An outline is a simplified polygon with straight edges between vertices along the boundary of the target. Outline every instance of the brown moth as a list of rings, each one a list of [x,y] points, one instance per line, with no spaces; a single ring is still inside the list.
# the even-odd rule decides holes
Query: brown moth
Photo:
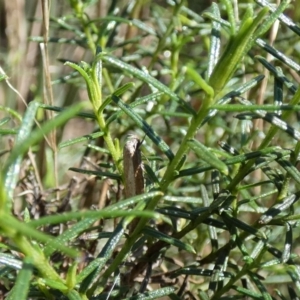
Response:
[[[125,145],[123,150],[124,170],[124,176],[125,194],[126,198],[132,197],[144,193],[144,184],[143,167],[140,148],[141,142],[138,138],[134,136],[130,136]]]

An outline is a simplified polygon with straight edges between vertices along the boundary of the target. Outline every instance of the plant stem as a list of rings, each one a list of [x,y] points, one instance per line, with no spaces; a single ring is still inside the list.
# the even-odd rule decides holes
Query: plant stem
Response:
[[[91,30],[91,26],[89,25],[89,21],[84,11],[84,6],[82,2],[81,1],[77,1],[71,0],[71,5],[80,21],[84,31],[85,35],[87,39],[87,43],[89,47],[93,54],[97,53],[96,52],[96,46],[93,40],[92,34],[90,28]]]

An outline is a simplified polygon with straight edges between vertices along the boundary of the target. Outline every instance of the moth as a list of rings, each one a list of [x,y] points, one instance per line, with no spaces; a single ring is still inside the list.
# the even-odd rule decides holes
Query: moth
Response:
[[[123,156],[124,174],[124,178],[125,194],[126,198],[132,197],[144,193],[144,186],[143,165],[141,155],[140,147],[142,143],[136,136],[130,136],[125,145],[123,149]]]

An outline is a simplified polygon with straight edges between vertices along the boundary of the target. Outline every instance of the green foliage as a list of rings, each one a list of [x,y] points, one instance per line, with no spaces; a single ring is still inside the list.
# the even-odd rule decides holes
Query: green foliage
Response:
[[[30,37],[32,42],[44,42],[52,62],[62,67],[50,83],[49,65],[44,65],[44,79],[33,89],[34,99],[23,111],[6,101],[0,105],[1,170],[0,177],[1,291],[9,299],[186,299],[284,299],[300,295],[298,257],[300,174],[297,165],[300,149],[300,134],[297,123],[300,95],[296,73],[300,67],[291,57],[297,52],[300,28],[283,13],[291,7],[289,1],[282,1],[278,8],[263,0],[238,5],[226,0],[214,3],[204,11],[192,11],[185,1],[132,1],[128,8],[126,1],[87,1],[73,0],[60,5],[63,13],[59,16],[55,3],[50,14],[50,36]],[[143,153],[145,185],[144,193],[127,199],[122,191],[125,177],[122,148],[126,135],[132,133],[143,140],[135,150]],[[54,92],[54,102],[40,103],[42,89]],[[1,67],[0,84],[16,92]],[[74,120],[83,124],[80,133],[74,136],[75,129],[66,127]],[[105,16],[93,13],[98,5],[107,3]],[[78,177],[70,180],[65,175],[67,170]],[[8,149],[7,134],[15,139]],[[65,132],[71,133],[72,138],[62,139]],[[79,60],[77,52],[85,55],[84,61]],[[56,61],[58,51],[64,64]],[[276,23],[281,22],[275,39]]]

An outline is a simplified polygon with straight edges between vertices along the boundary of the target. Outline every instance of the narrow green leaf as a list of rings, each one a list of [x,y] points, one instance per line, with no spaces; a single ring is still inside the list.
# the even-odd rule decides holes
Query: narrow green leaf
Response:
[[[112,232],[92,232],[88,233],[84,233],[78,237],[79,240],[83,240],[88,241],[104,239],[110,238],[112,234]]]
[[[82,169],[76,168],[69,168],[70,171],[72,171],[83,174],[91,175],[95,175],[101,178],[101,177],[105,177],[120,181],[121,180],[121,176],[117,174],[108,172],[104,172],[99,170],[100,171],[95,171]]]
[[[187,251],[191,253],[196,253],[195,249],[192,246],[181,241],[168,235],[161,232],[150,227],[146,226],[143,231],[144,234],[154,238],[156,238],[169,244],[178,247],[179,249]]]
[[[227,21],[221,18],[216,17],[216,15],[214,13],[210,12],[207,10],[205,10],[202,14],[203,17],[206,18],[207,18],[215,22],[217,22],[222,26],[225,28],[230,29],[230,23]]]
[[[0,105],[0,111],[3,111],[9,114],[19,121],[21,122],[22,121],[22,117],[19,113],[12,109],[6,106],[4,106]]]
[[[213,270],[207,269],[201,269],[196,266],[192,266],[188,267],[185,267],[175,271],[173,276],[171,277],[177,277],[177,276],[182,274],[189,275],[203,276],[210,277],[212,276]],[[234,276],[231,273],[227,272],[222,272],[222,274],[225,278],[229,278]]]
[[[268,23],[260,29],[260,35],[264,33],[273,23],[277,18],[289,28],[297,34],[300,35],[300,30],[299,26],[295,23],[288,17],[282,13],[287,6],[290,2],[291,1],[285,1],[287,0],[282,1],[278,7],[274,6],[269,2],[265,0],[255,0],[256,3],[263,7],[267,7],[272,13],[271,17],[270,18],[270,22],[268,19]]]
[[[166,201],[182,203],[186,203],[201,204],[202,202],[202,200],[200,198],[196,197],[187,197],[175,196],[171,196],[167,195],[163,198],[165,202]]]
[[[212,275],[209,283],[208,290],[214,292],[215,294],[220,287],[224,285],[224,281],[225,277],[224,278],[224,273],[227,267],[228,256],[229,254],[229,250],[223,250],[217,258],[215,264],[213,268]]]
[[[117,210],[103,210],[99,211],[89,211],[75,212],[65,213],[43,217],[39,219],[30,221],[28,224],[34,227],[42,226],[48,224],[56,224],[82,218],[93,218],[97,217],[97,221],[101,218],[115,218],[122,217],[131,216],[150,218],[158,218],[158,215],[151,211],[135,211],[131,210],[127,211]]]
[[[261,264],[260,266],[263,267],[270,267],[274,266],[279,265],[282,263],[280,259],[273,259],[271,260]],[[281,254],[281,251],[277,250],[279,249],[273,248],[274,251],[269,251],[272,255],[277,256]],[[275,251],[277,252],[274,252]]]
[[[281,158],[276,161],[286,170],[286,171],[296,182],[300,184],[300,173],[296,167],[289,161],[285,159]]]
[[[270,7],[269,2],[268,5],[261,4],[263,3],[261,2],[267,2],[263,0],[263,1],[258,0],[257,3],[260,2],[261,6],[268,8],[272,12],[260,26],[255,34],[254,39],[256,39],[260,36],[266,33],[277,19],[281,19],[279,18],[283,15],[282,12],[286,9],[290,2],[290,0],[282,0],[279,5],[276,9]]]
[[[231,287],[238,292],[246,297],[250,297],[250,299],[254,299],[261,300],[262,298],[262,297],[261,293],[258,293],[246,288],[234,285]]]
[[[212,87],[207,83],[206,82],[198,72],[191,66],[186,66],[186,72],[189,77],[202,89],[208,95],[212,97],[214,96],[214,91]]]
[[[130,82],[125,84],[116,90],[114,91],[114,95],[118,96],[119,97],[123,95],[126,91],[133,87],[134,87],[134,83]],[[108,97],[103,103],[100,107],[98,111],[99,115],[111,101],[112,100],[111,97]]]
[[[74,300],[83,300],[86,298],[81,297],[79,293],[75,290],[71,290],[73,291],[70,291],[65,295],[69,298],[67,299]]]
[[[164,208],[157,208],[159,209],[155,210],[161,214],[172,217],[181,218],[191,220],[196,216],[192,214],[192,213],[185,210],[174,207],[168,207]],[[208,208],[205,208],[202,210],[207,211],[208,211]]]
[[[79,39],[71,38],[71,39],[59,37],[49,37],[47,40],[48,43],[68,44],[74,45],[78,45],[84,47],[86,46],[86,41],[82,40],[84,39]],[[68,82],[67,80],[71,78],[75,77],[74,72],[72,74],[60,77],[59,79],[51,81],[51,82],[53,85],[55,84]],[[44,43],[45,41],[44,37],[42,36],[30,36],[28,39],[31,41],[39,43]],[[62,59],[58,59],[58,61],[65,61]],[[52,15],[51,17],[52,21],[54,19]],[[76,74],[78,73],[76,72],[75,72]]]
[[[168,95],[172,100],[179,101],[179,102],[187,111],[193,115],[195,115],[196,114],[192,107],[189,106],[186,102],[176,95],[173,91],[156,79],[147,73],[135,68],[128,64],[112,56],[102,53],[101,55],[101,59],[114,66],[130,74],[144,82],[156,88],[160,91]]]
[[[216,229],[212,226],[208,226],[209,236],[211,241],[211,245],[214,252],[215,251],[218,249],[218,239]],[[202,199],[203,199],[203,203],[206,207],[210,207],[210,202],[208,194],[206,189],[204,185],[201,185],[200,187]]]
[[[292,226],[287,222],[285,225],[286,229],[286,233],[284,247],[282,254],[282,262],[285,263],[290,259],[292,246],[293,241],[293,237]]]
[[[183,155],[176,168],[177,173],[183,166],[187,158],[187,156],[185,155]]]
[[[220,22],[214,21],[212,23],[211,37],[209,53],[208,66],[207,73],[207,77],[208,79],[211,75],[215,66],[217,63],[219,56],[220,49],[220,45],[221,41],[220,42],[221,32],[220,34],[221,27]],[[218,20],[221,19],[219,8],[219,7],[214,1],[211,6],[212,13],[214,17]]]
[[[173,112],[167,111],[164,111],[160,112],[160,115],[165,116],[175,117],[184,118],[190,118],[191,116],[190,114],[186,113]]]
[[[101,265],[105,264],[106,260],[105,258],[101,257],[97,258],[96,257],[93,261],[89,262],[89,264],[77,275],[76,280],[76,284],[79,284],[90,274],[100,265]]]
[[[137,126],[141,128],[145,133],[159,148],[171,161],[174,157],[174,155],[169,147],[154,131],[151,126],[147,123],[137,114],[125,103],[118,97],[116,95],[112,95],[112,98],[115,103],[135,122]]]
[[[256,42],[256,44],[260,46],[261,48],[265,50],[273,56],[288,66],[294,70],[298,72],[300,71],[300,65],[298,64],[293,60],[288,57],[284,54],[273,47],[269,45],[264,41],[261,39],[257,39]]]
[[[8,267],[16,270],[20,270],[22,267],[22,261],[19,259],[14,257],[13,255],[5,253],[0,253],[0,263],[5,266],[9,266]]]
[[[274,112],[279,111],[300,111],[300,105],[290,105],[286,104],[280,105],[268,105],[270,104],[262,105],[255,105],[255,104],[247,106],[243,105],[233,104],[228,104],[222,105],[214,104],[216,105],[212,105],[212,109],[215,109],[219,111],[237,112],[250,111],[254,111],[258,110],[265,111],[269,111]]]
[[[127,199],[125,200],[120,201],[105,208],[105,210],[109,211],[125,209],[126,207],[131,206],[135,204],[140,201],[144,202],[147,200],[161,196],[165,195],[160,191],[154,191],[152,192],[148,192],[144,194],[135,196]]]
[[[92,218],[86,218],[78,222],[73,226],[69,229],[65,231],[57,237],[55,239],[56,243],[63,244],[70,241],[75,238],[80,234],[93,225],[98,219],[99,218],[96,217]],[[56,248],[51,245],[46,244],[45,249],[44,247],[44,252],[46,256],[50,256],[52,253],[56,251]],[[40,226],[39,225],[39,224],[35,225],[30,223],[28,224],[36,227]],[[44,223],[47,224],[47,223],[48,222]]]
[[[77,138],[68,140],[61,143],[58,146],[59,149],[70,146],[74,144],[86,141],[89,141],[97,139],[99,137],[104,135],[104,132],[96,132],[94,133],[88,134]]]
[[[123,225],[123,220],[121,220],[115,229],[112,235],[108,240],[104,247],[102,249],[97,258],[103,258],[98,265],[97,268],[92,271],[83,281],[80,286],[80,293],[84,293],[91,294],[95,291],[99,284],[98,280],[100,280],[99,275],[105,265],[105,264],[112,256],[114,250],[119,243],[121,238],[123,237],[125,231],[125,227]],[[88,287],[92,284],[93,284],[90,288]]]
[[[255,60],[256,59],[266,68],[280,81],[287,87],[292,94],[295,94],[297,90],[297,86],[290,81],[284,74],[277,69],[263,57],[259,56],[255,56]]]
[[[225,4],[226,10],[228,17],[230,25],[231,36],[232,35],[233,37],[236,33],[236,19],[233,7],[233,5],[232,1],[228,0],[221,0],[222,3]]]
[[[249,275],[252,280],[255,284],[262,295],[262,299],[267,300],[271,300],[273,299],[271,295],[268,292],[266,288],[261,281],[261,279],[255,274],[251,272],[249,272]]]
[[[47,286],[53,289],[58,290],[64,293],[66,293],[68,290],[67,286],[65,285],[61,282],[46,278],[42,278],[44,279],[39,279],[39,280],[43,286]]]
[[[33,267],[32,262],[30,258],[25,258],[23,262],[23,264],[22,268],[18,273],[16,281],[12,289],[9,293],[9,295],[5,298],[8,300],[24,300],[28,299],[28,294],[30,285],[32,278],[31,278],[33,271]]]
[[[267,224],[268,223],[276,216],[285,210],[290,208],[290,206],[294,204],[299,198],[300,196],[300,192],[299,192],[290,195],[281,200],[280,203],[277,203],[267,210],[267,212],[263,214],[260,218],[259,223],[263,224]]]
[[[226,143],[222,141],[221,141],[218,143],[221,148],[232,156],[235,156],[240,154],[238,150],[237,150],[233,147]]]
[[[76,284],[76,273],[78,265],[78,264],[79,263],[75,262],[70,265],[72,266],[69,266],[66,278],[66,284],[70,290],[74,288]]]
[[[275,78],[274,83],[274,104],[279,107],[283,105],[283,83],[277,78]],[[281,110],[278,110],[274,112],[279,116],[281,116],[282,112]],[[296,105],[292,106],[295,107],[296,107]]]
[[[90,100],[93,101],[93,99],[97,98],[95,94],[94,84],[93,83],[91,77],[90,79],[89,71],[84,69],[88,69],[89,67],[86,63],[82,62],[81,62],[83,66],[82,67],[74,63],[70,62],[67,62],[64,64],[74,69],[80,73],[80,74],[84,79],[86,83],[89,97]]]
[[[266,246],[266,240],[259,240],[256,244],[250,255],[250,256],[253,260],[254,262],[256,258],[257,259],[258,259],[262,252],[265,250]]]
[[[165,287],[163,288],[157,289],[153,291],[151,291],[141,294],[127,298],[123,299],[126,300],[149,300],[162,298],[166,297],[175,291],[175,287]]]
[[[156,101],[158,97],[162,96],[164,94],[161,92],[157,92],[146,96],[135,99],[135,101],[129,104],[130,108],[132,108],[132,109],[142,104],[151,102]],[[125,113],[121,110],[111,115],[107,120],[107,126],[112,122],[120,117],[120,116]]]
[[[96,151],[97,152],[110,155],[110,151],[108,149],[96,146],[92,144],[88,144],[87,147]],[[101,165],[101,167],[108,168],[112,167],[112,165],[103,163],[102,163],[100,164],[99,163],[99,167]],[[111,173],[107,173],[108,177],[112,178],[116,178],[115,174]],[[82,170],[83,169],[79,169],[77,170]],[[78,171],[80,172],[82,171]],[[102,176],[104,176],[103,174]],[[121,178],[120,176],[119,178]],[[100,174],[99,175],[100,177]]]
[[[209,164],[213,167],[217,169],[222,173],[226,175],[228,175],[229,172],[227,167],[225,163],[216,157],[208,148],[198,141],[194,140],[189,140],[188,143],[189,147],[204,161]]]
[[[6,117],[4,119],[3,117],[0,121],[0,126],[2,126],[9,122],[11,119],[12,118]]]
[[[62,112],[66,110],[67,108],[60,107],[47,105],[43,104],[40,104],[40,108],[57,112]],[[96,120],[96,116],[92,113],[86,112],[80,112],[75,115],[77,116],[85,118],[92,119]]]
[[[256,236],[259,238],[261,238],[266,239],[266,238],[262,232],[261,232],[257,229],[245,223],[238,219],[231,216],[227,213],[224,211],[221,216],[225,219],[227,223],[231,225],[251,234]]]
[[[2,128],[1,130],[0,128],[0,135],[4,136],[5,135],[9,135],[13,134],[14,135],[18,134],[19,130],[13,129],[6,129]]]
[[[157,36],[155,35],[157,35],[155,31],[151,26],[147,26],[146,23],[138,19],[130,19],[124,18],[117,16],[113,15],[109,15],[98,19],[93,19],[92,22],[93,22],[112,21],[120,23],[128,24],[130,26],[134,26],[151,35]]]
[[[7,162],[3,173],[5,174],[4,187],[10,201],[13,197],[13,194],[15,189],[19,174],[22,160],[22,155],[26,152],[20,149],[24,144],[28,138],[31,138],[31,133],[32,127],[34,123],[36,113],[39,106],[39,102],[32,101],[29,105],[27,109],[17,136],[16,139],[15,145]],[[9,203],[9,207],[12,205]]]
[[[254,14],[253,5],[251,3],[247,3],[249,4],[247,5],[242,17],[241,22],[243,23],[246,19],[251,18],[253,18]]]
[[[291,278],[293,282],[297,288],[297,289],[299,293],[300,287],[300,270],[298,265],[296,264],[294,265],[288,265],[287,270],[287,272]]]
[[[149,178],[149,180],[158,185],[159,185],[159,180],[156,175],[154,171],[152,169],[148,164],[144,164],[144,168]]]

